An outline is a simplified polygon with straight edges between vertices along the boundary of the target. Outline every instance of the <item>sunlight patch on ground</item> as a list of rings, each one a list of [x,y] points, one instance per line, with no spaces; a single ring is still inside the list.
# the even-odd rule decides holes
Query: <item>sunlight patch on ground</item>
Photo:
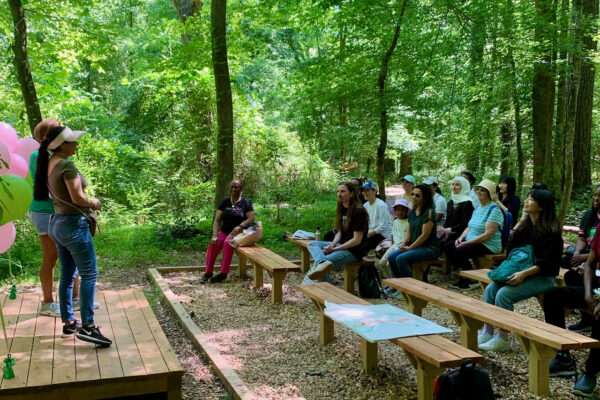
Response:
[[[251,390],[262,399],[269,400],[303,400],[306,398],[302,394],[299,388],[292,384],[288,384],[281,387],[275,387],[264,385],[260,385],[251,387]]]

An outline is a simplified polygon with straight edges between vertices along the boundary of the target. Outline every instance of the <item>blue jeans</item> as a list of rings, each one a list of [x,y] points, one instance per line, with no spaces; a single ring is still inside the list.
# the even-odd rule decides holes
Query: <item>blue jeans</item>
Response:
[[[308,278],[308,275],[313,272],[317,265],[325,261],[330,261],[333,265],[335,270],[339,270],[346,264],[358,261],[356,257],[348,250],[338,250],[326,255],[323,251],[323,248],[331,244],[331,242],[319,241],[311,241],[308,245],[308,249],[314,261],[313,265],[309,270],[303,279],[302,284],[309,284],[318,282]],[[329,281],[329,274],[328,274],[322,278],[321,281]]]
[[[555,282],[555,277],[535,275],[525,279],[519,286],[511,286],[495,282],[493,282],[487,286],[484,292],[484,302],[492,304],[510,311],[514,311],[514,304],[518,302],[538,295],[542,293],[547,289],[554,286]]]
[[[424,247],[419,247],[410,251],[397,250],[391,253],[388,257],[388,259],[392,272],[396,278],[407,277],[412,277],[411,264],[422,261],[436,259],[438,256],[438,252],[430,248]]]
[[[62,322],[66,323],[74,320],[72,301],[72,295],[75,277],[78,271],[80,276],[80,307],[82,323],[85,326],[94,324],[94,317],[93,306],[97,276],[95,249],[86,218],[82,215],[76,214],[56,214],[51,217],[49,225],[49,234],[56,244],[61,265],[61,276],[59,286],[60,309]]]

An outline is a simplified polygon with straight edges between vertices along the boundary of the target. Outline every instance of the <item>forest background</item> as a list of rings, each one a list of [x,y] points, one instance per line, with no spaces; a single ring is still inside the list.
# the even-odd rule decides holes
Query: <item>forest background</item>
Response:
[[[331,228],[337,182],[356,175],[390,185],[409,172],[420,178],[435,174],[447,196],[447,182],[467,167],[479,178],[496,179],[505,172],[516,176],[521,194],[535,181],[544,181],[556,192],[563,220],[575,224],[591,202],[591,182],[598,182],[599,148],[598,95],[596,87],[598,0],[293,0],[171,0],[24,1],[4,0],[0,4],[0,100],[0,120],[12,124],[22,137],[29,136],[38,119],[51,117],[89,133],[81,140],[76,163],[90,182],[90,194],[103,200],[102,224],[105,233],[96,240],[101,267],[177,263],[204,250],[210,231],[215,201],[221,198],[232,175],[244,179],[246,196],[252,199],[265,226],[264,245],[284,254],[294,254],[293,248],[279,239],[283,230]],[[36,276],[40,258],[36,235],[26,216],[17,222],[19,235],[10,253],[0,256],[0,279],[7,279],[9,262],[24,278]],[[231,101],[222,93],[223,83],[231,89]]]

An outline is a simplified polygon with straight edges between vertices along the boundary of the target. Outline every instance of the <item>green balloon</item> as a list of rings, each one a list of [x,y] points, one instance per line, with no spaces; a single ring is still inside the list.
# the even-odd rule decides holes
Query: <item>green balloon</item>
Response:
[[[31,186],[33,187],[33,180],[31,174],[31,172],[29,171],[25,179],[26,179],[27,183]]]
[[[0,178],[0,226],[17,219],[24,215],[27,211],[32,201],[33,189],[25,179],[15,175],[2,175]]]

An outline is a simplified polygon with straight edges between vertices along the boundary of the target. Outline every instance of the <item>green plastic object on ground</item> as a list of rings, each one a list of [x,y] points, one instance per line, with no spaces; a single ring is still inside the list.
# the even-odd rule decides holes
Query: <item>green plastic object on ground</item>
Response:
[[[17,289],[16,285],[12,285],[10,290],[9,299],[13,300],[16,299]]]
[[[3,360],[4,364],[4,373],[3,375],[4,379],[13,379],[15,376],[13,368],[16,362],[16,359],[12,358],[10,353],[8,354],[6,358]]]

